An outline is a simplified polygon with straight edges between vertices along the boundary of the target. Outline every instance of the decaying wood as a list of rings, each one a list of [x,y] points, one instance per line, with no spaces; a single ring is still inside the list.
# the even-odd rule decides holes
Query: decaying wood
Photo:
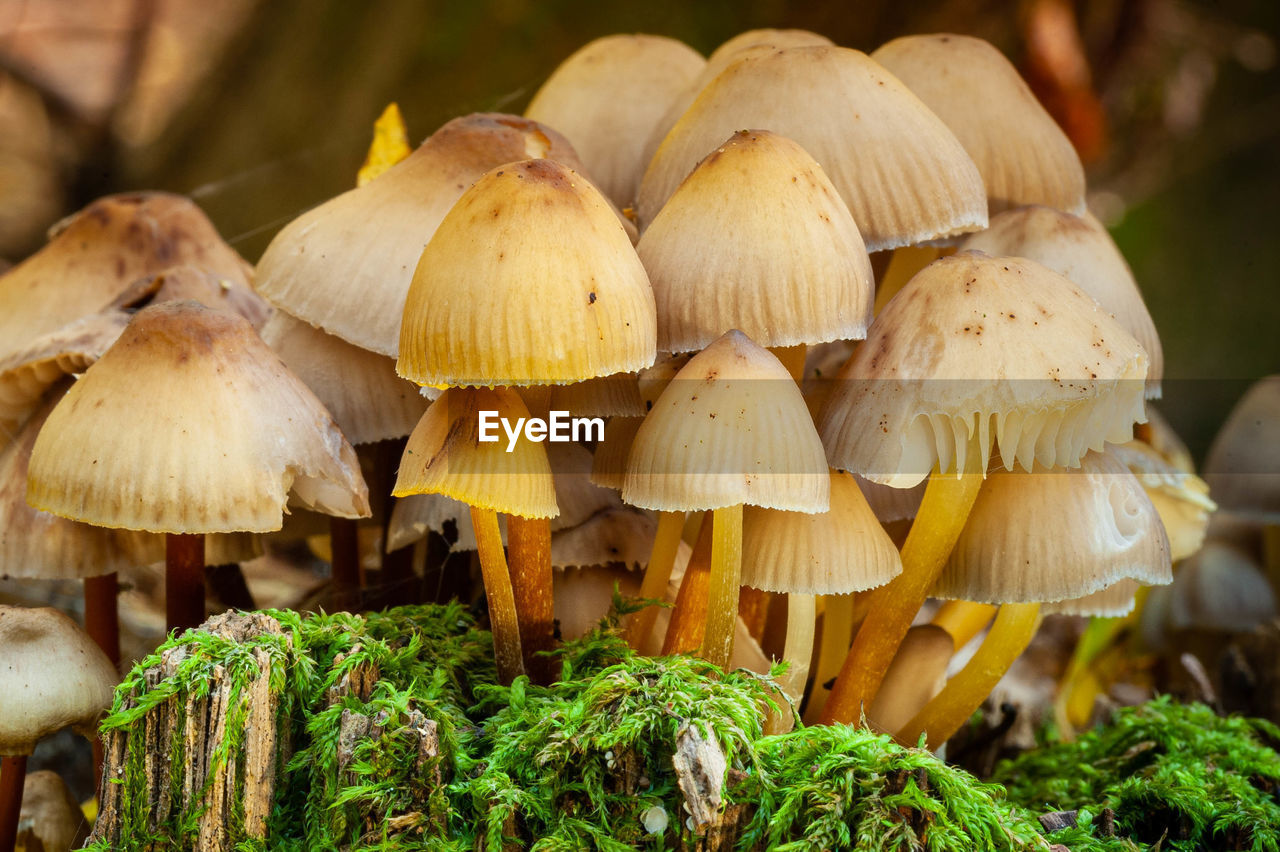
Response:
[[[677,732],[676,748],[672,758],[678,785],[684,797],[682,823],[682,848],[691,852],[723,852],[733,848],[739,829],[747,814],[744,805],[726,803],[724,795],[727,780],[732,782],[735,771],[730,769],[724,752],[714,735],[706,738],[697,725],[685,723]]]

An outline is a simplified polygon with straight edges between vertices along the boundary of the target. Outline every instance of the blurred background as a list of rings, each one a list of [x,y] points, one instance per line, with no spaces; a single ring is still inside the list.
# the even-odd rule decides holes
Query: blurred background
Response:
[[[589,3],[578,0],[362,0],[0,0],[0,269],[39,248],[49,225],[100,195],[132,189],[161,189],[192,196],[245,258],[255,262],[277,229],[306,209],[352,186],[370,139],[372,121],[390,100],[400,103],[415,144],[455,115],[482,110],[519,112],[558,63],[591,39],[617,31],[675,36],[705,54],[729,36],[753,27],[800,27],[867,51],[902,33],[950,31],[984,36],[1013,60],[1076,144],[1090,176],[1090,207],[1108,224],[1133,267],[1165,344],[1165,399],[1158,404],[1200,459],[1228,410],[1252,379],[1280,370],[1280,239],[1276,236],[1280,175],[1280,4],[1272,0],[925,0],[848,0]]]

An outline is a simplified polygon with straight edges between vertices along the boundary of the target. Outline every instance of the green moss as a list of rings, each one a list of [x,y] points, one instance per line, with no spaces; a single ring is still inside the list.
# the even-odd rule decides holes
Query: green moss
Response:
[[[1142,706],[1120,710],[1110,724],[1082,735],[1077,741],[1039,749],[998,767],[995,779],[1007,785],[1011,799],[1031,808],[1114,810],[1117,833],[1143,844],[1161,843],[1165,850],[1246,850],[1266,852],[1280,851],[1280,756],[1275,749],[1280,742],[1280,729],[1267,721],[1218,716],[1212,709],[1200,704],[1180,705],[1165,697]]]

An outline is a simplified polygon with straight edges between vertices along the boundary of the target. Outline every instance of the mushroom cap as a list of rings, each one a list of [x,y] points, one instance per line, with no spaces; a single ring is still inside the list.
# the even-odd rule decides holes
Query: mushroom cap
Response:
[[[706,63],[701,55],[681,41],[661,36],[641,34],[616,34],[593,40],[563,61],[534,95],[525,111],[525,116],[556,128],[571,141],[588,172],[602,192],[619,206],[631,206],[647,161],[644,147],[655,126],[678,95],[686,89]]]
[[[1088,214],[1077,216],[1044,206],[1029,206],[1003,212],[992,217],[988,229],[968,236],[960,245],[960,250],[977,250],[993,256],[1014,256],[1030,259],[1064,276],[1093,298],[1139,341],[1148,357],[1147,397],[1159,397],[1163,370],[1163,354],[1160,339],[1130,268],[1107,231],[1097,219]]]
[[[34,507],[96,525],[167,533],[264,532],[279,529],[290,492],[305,507],[344,517],[368,517],[368,496],[354,452],[317,398],[270,350],[244,318],[190,301],[160,303],[138,313],[114,345],[78,380],[48,418],[31,454],[27,499]]]
[[[452,207],[421,254],[404,309],[397,372],[422,385],[471,385],[478,386],[563,384],[616,373],[636,371],[653,363],[656,353],[656,314],[649,280],[627,236],[603,196],[576,172],[551,160],[538,159],[506,164],[484,174]]]
[[[261,337],[281,359],[319,398],[350,442],[356,445],[407,436],[420,420],[428,405],[416,386],[396,375],[394,359],[350,344],[278,309],[261,329]]]
[[[1082,163],[1070,140],[1041,104],[1010,61],[990,43],[977,37],[951,34],[910,35],[890,41],[870,55],[903,82],[949,127],[976,164],[986,188],[990,214],[1028,204],[1042,204],[1079,214],[1085,210],[1085,177]]]
[[[1054,614],[1093,617],[1113,618],[1125,616],[1134,610],[1136,592],[1142,585],[1138,581],[1128,578],[1124,578],[1092,594],[1081,597],[1043,604],[1041,610],[1044,615]]]
[[[1120,445],[1109,445],[1109,452],[1128,467],[1139,479],[1156,509],[1170,540],[1171,558],[1176,563],[1194,554],[1203,544],[1210,519],[1217,506],[1208,496],[1209,486],[1195,475],[1176,468],[1151,446],[1136,440]]]
[[[261,329],[272,311],[271,305],[244,281],[228,277],[215,271],[191,264],[187,263],[168,267],[154,276],[156,288],[149,304],[171,301],[194,300],[209,308],[230,311],[244,317],[257,330]]]
[[[646,508],[670,511],[698,511],[744,504],[804,512],[825,512],[829,507],[830,480],[821,445],[798,387],[777,358],[734,329],[690,359],[665,389],[635,435],[621,494],[625,502]]]
[[[702,349],[730,328],[738,328],[762,346],[777,347],[864,338],[871,318],[874,282],[867,250],[846,205],[817,162],[796,142],[768,131],[735,132],[696,166],[653,219],[636,247],[654,288],[658,318],[658,349],[672,353]]]
[[[1134,422],[1143,420],[1146,355],[1138,343],[1096,302],[1064,278],[1029,260],[965,253],[935,261],[910,280],[877,317],[854,357],[841,370],[819,422],[831,464],[894,487],[910,487],[922,481],[935,466],[944,472],[967,469],[971,440],[977,438],[981,469],[986,470],[993,439],[1006,469],[1076,465],[1086,451],[1130,439]]]
[[[1091,595],[1127,577],[1145,584],[1165,584],[1172,580],[1169,543],[1157,513],[1136,477],[1119,461],[1107,453],[1088,453],[1077,470],[1055,469],[1030,473],[1001,471],[990,475],[984,482],[957,543],[930,593],[936,597],[990,603],[1054,602]]]
[[[137,279],[158,272],[177,263],[192,263],[246,285],[251,267],[223,241],[201,209],[184,197],[163,193],[136,193],[103,197],[55,226],[45,247],[0,277],[0,355],[5,355],[40,335],[50,333],[85,315],[103,311]]]
[[[646,227],[697,163],[733,132],[745,128],[767,129],[795,140],[819,163],[848,206],[869,252],[953,236],[987,226],[986,197],[978,170],[949,129],[914,95],[888,71],[861,52],[841,47],[807,46],[746,55],[733,62],[703,90],[660,145],[641,182],[638,211],[642,226]]]
[[[99,718],[110,706],[118,675],[107,657],[81,628],[65,614],[50,608],[25,608],[0,605],[0,647],[5,648],[0,664],[0,694],[5,695],[4,712],[0,714],[0,755],[29,755],[41,738],[69,726],[87,736],[91,736]]]
[[[553,567],[560,568],[615,564],[629,569],[647,564],[656,530],[656,522],[648,513],[629,507],[617,507],[600,511],[578,525],[553,531],[551,542],[551,559]]]
[[[480,413],[489,412],[513,425],[530,414],[516,391],[508,388],[449,388],[430,406],[409,437],[392,494],[397,497],[426,493],[439,493],[472,506],[530,518],[551,518],[559,514],[548,456],[543,444],[523,439],[516,440],[512,452],[507,453],[507,437],[494,419],[495,441],[480,441]]]
[[[416,264],[440,222],[469,186],[494,166],[531,157],[550,157],[575,168],[580,165],[571,145],[559,133],[534,121],[514,116],[493,113],[467,115],[446,123],[405,159],[365,185],[342,194],[309,211],[286,225],[267,247],[256,269],[255,288],[267,299],[290,314],[362,348],[392,357],[397,355],[401,319]]]
[[[590,476],[592,482],[602,487],[622,491],[625,479],[627,462],[635,437],[644,421],[644,417],[613,417],[606,423],[603,439],[597,443],[593,456],[593,464]]]
[[[875,516],[851,474],[833,471],[830,476],[830,509],[823,513],[781,511],[750,506],[743,509],[741,584],[771,592],[833,595],[861,591],[886,584],[902,572],[902,563],[897,549]]]
[[[1277,609],[1274,591],[1257,564],[1245,553],[1230,545],[1209,540],[1200,551],[1180,566],[1171,589],[1168,615],[1169,627],[1176,629],[1202,629],[1235,632],[1246,632],[1276,617]]]
[[[637,373],[621,372],[569,384],[525,387],[520,392],[531,412],[543,416],[552,410],[564,410],[575,416],[590,417],[639,417],[645,413],[646,408],[642,397]]]
[[[1214,499],[1222,508],[1263,523],[1280,524],[1280,374],[1262,378],[1252,385],[1233,409],[1212,443],[1204,466],[1205,476]]]

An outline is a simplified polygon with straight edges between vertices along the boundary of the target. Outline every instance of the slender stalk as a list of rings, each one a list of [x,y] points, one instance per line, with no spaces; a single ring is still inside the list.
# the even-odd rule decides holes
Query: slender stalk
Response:
[[[998,607],[988,604],[951,600],[943,603],[932,620],[932,624],[940,627],[950,634],[957,650],[965,646],[986,627],[996,613]]]
[[[926,246],[908,246],[894,250],[884,274],[878,277],[873,313],[877,316],[893,296],[917,273],[926,266],[943,255],[945,250]]]
[[[854,594],[824,596],[824,612],[822,636],[814,679],[814,685],[804,717],[805,724],[817,724],[822,709],[828,699],[831,690],[824,685],[836,676],[852,642],[854,625],[853,618]]]
[[[783,657],[789,667],[780,680],[780,685],[797,709],[800,707],[811,663],[814,642],[816,615],[816,599],[814,595],[791,593],[788,597],[787,626]]]
[[[802,343],[794,346],[784,347],[772,347],[768,350],[785,366],[794,381],[798,384],[802,383],[807,353],[807,345]]]
[[[116,571],[96,577],[88,577],[84,579],[85,625],[86,631],[107,656],[111,663],[118,668],[120,659],[119,623],[118,616],[118,576]]]
[[[357,520],[334,517],[330,517],[331,564],[332,568],[329,601],[329,609],[334,612],[360,612],[360,592],[358,526]]]
[[[712,543],[712,522],[708,517],[703,523],[684,574],[662,648],[662,655],[695,652],[703,638],[709,589]]]
[[[868,596],[868,610],[823,711],[822,723],[842,722],[850,725],[858,720],[865,705],[870,703],[896,651],[960,535],[983,480],[981,473],[966,473],[960,476],[935,474],[930,477],[918,514],[902,550],[903,572],[891,582],[872,591]],[[971,450],[969,458],[979,455]]]
[[[181,630],[197,626],[205,620],[204,549],[204,536],[200,534],[171,534],[166,534],[166,627],[168,631]]]
[[[509,567],[520,636],[524,668],[536,682],[548,684],[551,678],[551,661],[545,656],[536,656],[538,652],[551,651],[553,644],[554,618],[552,583],[550,518],[531,519],[509,514],[507,521]]]
[[[927,733],[929,748],[936,748],[949,739],[979,707],[1016,659],[1031,641],[1041,620],[1038,603],[1006,604],[1001,607],[981,647],[961,671],[951,678],[939,693],[894,736],[900,744],[916,745],[922,733]]]
[[[0,852],[14,852],[16,845],[16,836],[26,772],[27,755],[0,757]]]
[[[763,635],[773,594],[769,592],[760,590],[750,586],[742,586],[740,591],[738,615],[742,620],[749,634],[758,642]]]
[[[639,592],[639,597],[643,599],[662,600],[669,582],[678,550],[684,525],[684,512],[659,512],[658,524],[649,560]],[[650,605],[632,614],[624,635],[629,645],[638,651],[644,645],[651,633],[659,609],[658,605]]]
[[[470,512],[477,542],[477,551],[485,587],[499,680],[503,685],[507,685],[524,672],[518,621],[513,591],[504,553],[496,513],[492,510],[472,506]]]
[[[727,668],[732,652],[737,618],[741,571],[742,504],[714,510],[712,522],[712,557],[705,632],[700,654],[708,661],[723,668]]]

